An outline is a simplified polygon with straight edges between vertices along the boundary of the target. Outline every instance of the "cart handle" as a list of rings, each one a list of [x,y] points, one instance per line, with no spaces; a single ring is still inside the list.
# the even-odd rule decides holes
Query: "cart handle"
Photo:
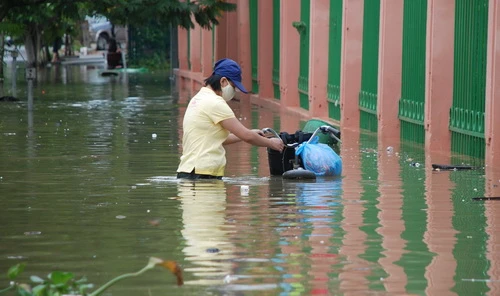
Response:
[[[334,134],[339,133],[339,131],[332,127],[327,125],[323,125],[323,126],[318,127],[314,132],[310,138],[307,142],[308,143],[310,143],[315,136],[320,132],[325,133],[323,134],[329,133],[330,136],[338,141],[338,143],[342,143],[342,141]]]
[[[263,128],[261,131],[264,133],[268,133],[268,132],[273,134],[276,137],[280,139],[281,139],[280,135],[274,130],[271,128]]]

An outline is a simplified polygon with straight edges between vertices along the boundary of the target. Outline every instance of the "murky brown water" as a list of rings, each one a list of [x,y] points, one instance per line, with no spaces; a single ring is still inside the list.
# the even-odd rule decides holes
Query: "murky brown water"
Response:
[[[115,276],[141,269],[152,256],[177,261],[183,268],[185,285],[177,288],[173,274],[158,268],[140,277],[118,283],[106,295],[399,295],[406,294],[449,295],[500,295],[500,201],[474,201],[472,197],[498,195],[499,176],[484,170],[441,172],[429,170],[431,159],[424,157],[421,147],[378,142],[374,135],[343,130],[343,142],[340,148],[344,163],[343,178],[319,179],[315,182],[293,182],[270,176],[266,150],[239,143],[228,149],[227,177],[218,182],[178,182],[174,176],[178,164],[180,124],[190,91],[172,87],[166,73],[143,73],[111,78],[99,77],[97,69],[88,66],[53,67],[43,74],[35,89],[35,111],[28,114],[25,103],[0,103],[0,269],[4,271],[16,263],[27,262],[21,281],[28,281],[30,275],[45,276],[53,270],[69,271],[99,286]],[[251,105],[244,101],[233,105],[237,115],[247,126],[294,132],[305,123],[300,118]],[[249,194],[241,194],[241,185],[249,186]],[[6,277],[0,279],[1,287],[7,287]]]

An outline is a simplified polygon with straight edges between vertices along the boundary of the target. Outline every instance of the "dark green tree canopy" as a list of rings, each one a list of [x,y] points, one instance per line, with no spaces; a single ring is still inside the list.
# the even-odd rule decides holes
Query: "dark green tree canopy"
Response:
[[[24,18],[33,18],[33,20],[39,20],[38,13],[44,14],[49,10],[57,17],[64,17],[72,19],[82,17],[82,15],[94,15],[98,14],[107,17],[112,23],[124,25],[127,24],[138,26],[149,23],[153,21],[162,26],[174,25],[186,28],[193,28],[195,22],[204,28],[210,28],[214,25],[218,25],[218,18],[226,11],[232,11],[236,8],[235,4],[226,2],[225,0],[199,0],[195,1],[165,0],[2,0],[0,3],[0,23],[6,20],[11,22],[16,18],[20,16]]]

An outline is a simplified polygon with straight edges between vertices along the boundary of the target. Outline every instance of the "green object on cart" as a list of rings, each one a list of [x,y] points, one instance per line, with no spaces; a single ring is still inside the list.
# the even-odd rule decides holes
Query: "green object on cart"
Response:
[[[303,129],[302,130],[303,132],[312,133],[318,128],[321,126],[325,125],[330,126],[335,128],[334,126],[322,120],[316,119],[312,119],[308,121],[307,121]],[[323,143],[331,146],[335,144],[335,140],[330,136],[328,134],[318,133],[317,135],[319,138],[319,143]]]

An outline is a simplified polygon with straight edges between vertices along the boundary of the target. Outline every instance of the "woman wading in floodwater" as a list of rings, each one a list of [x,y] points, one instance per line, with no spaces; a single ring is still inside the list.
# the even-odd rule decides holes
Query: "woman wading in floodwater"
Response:
[[[223,177],[226,163],[225,152],[225,146],[242,141],[257,146],[270,148],[281,152],[285,146],[280,138],[264,138],[259,130],[252,130],[245,127],[236,117],[234,113],[227,103],[234,97],[237,88],[244,93],[248,93],[242,83],[240,66],[235,61],[226,58],[216,61],[212,75],[205,80],[205,84],[190,101],[186,110],[183,121],[183,137],[182,141],[183,151],[177,173],[177,178],[196,179],[219,179]]]

